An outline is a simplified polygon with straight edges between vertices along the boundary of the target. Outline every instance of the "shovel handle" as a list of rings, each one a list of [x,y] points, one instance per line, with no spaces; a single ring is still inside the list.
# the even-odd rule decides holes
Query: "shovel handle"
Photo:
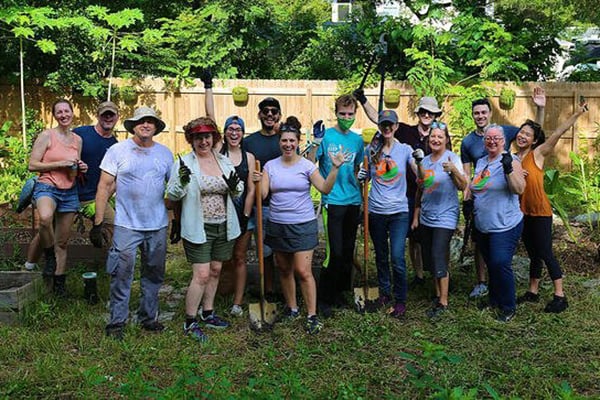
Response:
[[[261,186],[262,180],[258,180],[260,181],[255,182],[255,192],[256,214],[257,242],[257,253],[259,268],[259,273],[261,277],[261,282],[264,274],[264,262],[263,258],[264,254],[263,241],[263,231],[262,208],[262,190]],[[261,168],[260,161],[256,159],[255,164],[255,170],[260,172]]]
[[[368,184],[368,179],[363,182],[362,194],[363,200],[363,225],[364,247],[364,256],[365,262],[368,258],[368,252],[369,248],[368,243],[368,195],[369,191]],[[364,156],[363,165],[365,167],[368,169],[368,156]]]

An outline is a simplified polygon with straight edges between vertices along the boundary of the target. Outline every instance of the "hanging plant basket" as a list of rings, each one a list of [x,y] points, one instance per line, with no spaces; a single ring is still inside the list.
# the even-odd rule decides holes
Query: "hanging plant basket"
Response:
[[[135,87],[131,86],[121,86],[123,87],[119,87],[118,93],[120,98],[125,104],[130,105],[134,105],[137,101],[138,95],[136,90]]]
[[[247,105],[249,97],[248,94],[248,89],[245,87],[239,86],[232,88],[232,93],[234,104],[237,106],[243,106]]]
[[[362,134],[363,142],[366,144],[370,144],[373,138],[377,131],[377,128],[366,128],[362,130]]]
[[[515,91],[511,89],[505,88],[503,88],[500,93],[499,104],[501,109],[506,110],[512,110],[514,106],[516,95]]]
[[[400,100],[401,91],[398,89],[385,89],[384,92],[384,101],[386,108],[396,108],[399,106]]]

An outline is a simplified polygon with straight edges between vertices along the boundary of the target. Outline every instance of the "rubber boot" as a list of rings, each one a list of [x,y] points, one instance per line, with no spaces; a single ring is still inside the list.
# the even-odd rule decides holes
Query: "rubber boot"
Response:
[[[93,305],[98,303],[97,282],[95,278],[91,279],[84,279],[84,297],[87,301],[88,304]]]
[[[62,275],[54,275],[54,283],[53,290],[56,297],[58,297],[62,298],[66,297],[66,275],[64,274]]]

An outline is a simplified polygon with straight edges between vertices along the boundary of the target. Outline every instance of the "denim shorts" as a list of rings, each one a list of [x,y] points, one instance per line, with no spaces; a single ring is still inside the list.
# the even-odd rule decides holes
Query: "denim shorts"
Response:
[[[36,203],[42,197],[48,197],[52,199],[56,205],[56,212],[63,213],[74,212],[78,212],[80,206],[78,196],[78,191],[76,185],[69,189],[60,189],[53,186],[38,181],[35,185],[33,196],[33,202]]]

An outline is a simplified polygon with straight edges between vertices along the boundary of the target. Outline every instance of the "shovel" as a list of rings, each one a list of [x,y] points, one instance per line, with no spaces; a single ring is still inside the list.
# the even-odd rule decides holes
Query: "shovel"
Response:
[[[368,179],[363,184],[363,240],[364,240],[362,273],[364,281],[362,287],[354,288],[355,305],[358,312],[362,313],[369,308],[369,305],[374,303],[378,299],[379,295],[378,288],[368,288],[368,269],[367,265],[368,261],[368,252],[369,248],[368,237]],[[368,156],[364,157],[363,165],[368,168]]]
[[[267,329],[271,329],[275,321],[277,312],[275,304],[267,303],[265,299],[264,270],[264,261],[262,212],[262,198],[261,181],[256,181],[255,186],[256,224],[257,234],[257,254],[259,269],[260,291],[260,304],[253,303],[249,304],[249,314],[251,326],[254,330],[259,331]],[[261,169],[260,162],[256,160],[255,168],[258,172]]]

